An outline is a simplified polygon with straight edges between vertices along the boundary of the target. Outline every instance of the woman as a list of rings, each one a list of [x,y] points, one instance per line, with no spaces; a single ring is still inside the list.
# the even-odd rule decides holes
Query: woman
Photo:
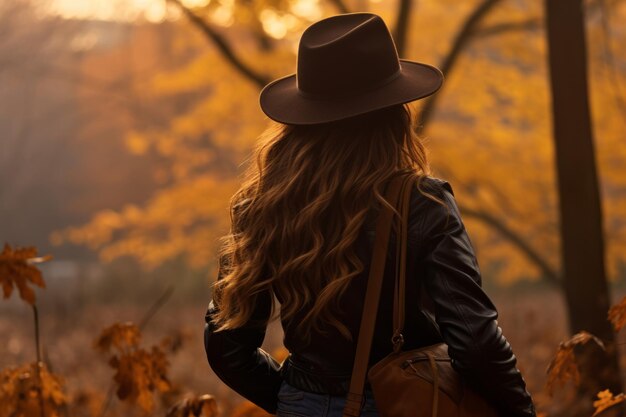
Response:
[[[380,17],[365,12],[335,16],[315,23],[304,32],[299,45],[297,73],[277,80],[264,87],[260,97],[261,109],[276,123],[266,132],[256,151],[256,164],[249,167],[244,184],[231,200],[231,231],[223,240],[218,277],[205,319],[205,347],[210,366],[227,385],[267,411],[282,416],[341,416],[351,375],[373,243],[375,218],[382,204],[385,185],[396,175],[412,171],[418,177],[411,193],[408,234],[406,333],[404,351],[445,341],[455,369],[496,406],[503,417],[535,417],[534,407],[513,353],[496,320],[499,313],[481,287],[481,274],[449,182],[431,177],[425,149],[413,132],[413,119],[407,103],[435,93],[444,81],[440,70],[428,65],[399,59],[389,31]],[[372,365],[391,352],[392,302],[381,301],[370,358]],[[284,344],[291,354],[281,365],[261,348],[268,321],[279,315],[285,332]],[[381,300],[392,300],[394,271],[393,261],[386,264]],[[377,416],[376,404],[367,383],[362,416]],[[427,290],[423,309],[414,308],[420,284]],[[395,259],[394,237],[390,237],[389,259]]]

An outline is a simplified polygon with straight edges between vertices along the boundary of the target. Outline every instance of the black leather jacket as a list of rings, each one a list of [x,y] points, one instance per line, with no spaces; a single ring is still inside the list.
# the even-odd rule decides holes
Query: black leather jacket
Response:
[[[535,417],[536,413],[524,379],[516,366],[517,360],[497,321],[498,311],[481,286],[481,277],[474,251],[458,210],[450,183],[441,179],[426,177],[423,182],[424,188],[445,201],[450,210],[422,195],[416,187],[412,190],[408,232],[405,341],[403,351],[446,341],[453,366],[478,391],[482,393],[496,405],[502,417]],[[291,354],[281,365],[260,347],[265,337],[265,330],[251,327],[215,332],[209,318],[216,308],[212,300],[206,312],[204,339],[208,361],[217,376],[234,390],[272,414],[276,412],[278,391],[282,380],[307,391],[345,396],[349,384],[369,268],[369,258],[373,245],[376,213],[373,209],[356,243],[358,252],[366,268],[353,282],[341,302],[345,311],[338,316],[352,332],[354,341],[348,341],[329,326],[327,335],[314,334],[310,345],[304,345],[290,330],[291,323],[282,321],[285,332],[284,344]],[[393,231],[390,240],[380,305],[369,364],[375,363],[391,352],[393,282],[395,275],[395,237]],[[269,318],[271,299],[268,295],[259,300],[254,319]],[[418,308],[418,296],[422,307]]]

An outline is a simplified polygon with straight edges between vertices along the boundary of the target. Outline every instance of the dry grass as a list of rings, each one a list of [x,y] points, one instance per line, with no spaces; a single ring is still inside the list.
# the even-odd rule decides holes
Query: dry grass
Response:
[[[50,303],[40,306],[41,334],[45,357],[54,372],[64,377],[66,390],[70,397],[71,416],[92,416],[97,414],[88,410],[99,410],[114,373],[107,364],[107,360],[93,348],[93,342],[103,328],[115,322],[132,321],[139,322],[146,310],[146,306],[96,305],[84,305],[80,307]],[[562,415],[564,404],[576,404],[573,391],[567,387],[558,390],[551,399],[544,388],[547,368],[556,351],[559,342],[569,337],[563,299],[556,291],[503,291],[489,293],[500,312],[499,322],[518,359],[518,366],[522,372],[538,409],[550,416]],[[180,307],[167,303],[143,330],[143,344],[157,344],[163,337],[181,332],[188,335],[181,349],[170,357],[171,362],[169,376],[174,388],[172,393],[164,396],[164,403],[159,405],[154,415],[165,415],[165,409],[188,393],[203,394],[207,393],[216,396],[222,417],[232,415],[243,399],[227,387],[214,375],[206,361],[202,339],[206,303]],[[31,362],[36,358],[31,311],[19,300],[13,299],[0,303],[0,332],[4,339],[0,346],[0,369],[20,363]],[[272,323],[263,347],[270,352],[282,347],[282,332],[278,323]],[[142,415],[138,412],[114,398],[107,416],[121,416]],[[621,354],[622,369],[626,369],[626,355]],[[626,342],[624,332],[617,334],[621,342]],[[614,294],[615,304],[624,294]],[[592,399],[584,399],[589,404]]]

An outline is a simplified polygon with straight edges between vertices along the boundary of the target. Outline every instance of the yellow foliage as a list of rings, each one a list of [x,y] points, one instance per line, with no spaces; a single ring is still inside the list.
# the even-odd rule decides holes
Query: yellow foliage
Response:
[[[108,261],[123,256],[132,256],[139,260],[146,269],[154,268],[166,259],[170,259],[180,254],[185,254],[191,266],[198,267],[206,265],[215,255],[219,235],[227,232],[230,226],[228,212],[229,199],[239,185],[235,179],[221,179],[207,173],[186,181],[176,186],[162,190],[149,200],[145,206],[128,205],[118,212],[104,211],[95,216],[89,223],[80,227],[72,227],[59,231],[55,234],[57,244],[67,241],[100,249],[101,260]],[[122,237],[112,238],[116,232],[126,231],[125,234],[117,233]]]
[[[149,270],[176,256],[185,255],[191,267],[204,267],[214,258],[216,237],[228,230],[227,202],[239,183],[237,175],[267,122],[258,105],[259,86],[240,74],[201,33],[188,30],[189,22],[182,18],[173,32],[177,50],[203,51],[172,65],[155,68],[154,76],[136,81],[132,89],[145,95],[145,103],[160,103],[171,98],[194,96],[183,106],[174,106],[161,121],[124,131],[129,151],[139,155],[152,151],[167,162],[157,171],[163,188],[141,206],[129,205],[119,210],[97,212],[86,225],[55,232],[51,237],[55,245],[68,241],[97,249],[103,261],[131,255]],[[446,78],[438,97],[438,107],[428,127],[426,140],[435,175],[450,180],[462,205],[490,215],[538,253],[554,271],[561,271],[558,201],[554,164],[545,36],[544,31],[521,27],[489,35],[488,28],[543,20],[540,3],[508,2],[497,5],[480,26]],[[337,12],[329,2],[254,0],[244,3],[227,0],[215,0],[193,10],[215,24],[241,61],[269,79],[296,72],[296,46],[303,29],[312,21]],[[614,78],[605,60],[602,26],[595,20],[588,25],[591,93],[596,151],[602,189],[608,272],[610,279],[617,279],[619,263],[626,260],[626,200],[621,192],[626,186],[623,164],[626,154],[622,133],[626,125],[620,111]],[[411,16],[405,58],[436,64],[442,62],[463,21],[478,3],[453,0],[425,0]],[[481,265],[492,266],[498,282],[506,285],[520,279],[541,280],[543,272],[509,239],[477,217],[465,218]],[[396,11],[394,2],[376,2],[367,6],[393,26]],[[617,57],[626,55],[622,33],[613,32],[611,45]],[[624,6],[611,5],[615,27],[626,19]],[[263,48],[259,38],[270,42],[271,47]],[[618,81],[624,83],[623,71],[617,73]],[[420,108],[424,100],[413,104]]]
[[[145,137],[145,136],[137,132],[132,131],[127,133],[126,138],[126,145],[128,150],[133,154],[138,155],[142,155],[146,153],[149,148],[149,141]]]
[[[61,417],[61,408],[67,404],[67,398],[63,391],[63,379],[59,376],[51,373],[43,362],[30,363],[15,367],[6,368],[0,372],[0,417],[39,417],[43,415],[50,417]],[[43,404],[43,414],[40,408]]]
[[[592,417],[597,416],[605,410],[615,405],[623,402],[626,398],[623,392],[614,397],[609,389],[607,389],[597,393],[598,399],[592,403],[595,408],[595,411]]]
[[[29,283],[45,289],[45,282],[42,277],[41,272],[34,264],[46,261],[53,257],[49,255],[41,257],[37,257],[37,251],[35,247],[31,246],[22,248],[18,247],[14,249],[6,242],[0,256],[0,283],[2,287],[4,298],[8,298],[12,293],[14,285],[19,290],[20,298],[31,305],[35,305],[35,294],[32,288],[28,286]]]

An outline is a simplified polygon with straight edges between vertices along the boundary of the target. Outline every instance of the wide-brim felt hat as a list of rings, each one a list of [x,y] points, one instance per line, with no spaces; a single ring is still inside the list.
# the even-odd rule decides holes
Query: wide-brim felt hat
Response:
[[[261,109],[271,119],[281,123],[299,125],[332,122],[391,106],[406,103],[426,97],[436,92],[441,86],[444,78],[442,72],[434,66],[400,58],[389,30],[380,16],[370,13],[349,13],[334,16],[321,20],[308,27],[303,33],[299,44],[296,73],[274,80],[263,88],[259,97]]]

